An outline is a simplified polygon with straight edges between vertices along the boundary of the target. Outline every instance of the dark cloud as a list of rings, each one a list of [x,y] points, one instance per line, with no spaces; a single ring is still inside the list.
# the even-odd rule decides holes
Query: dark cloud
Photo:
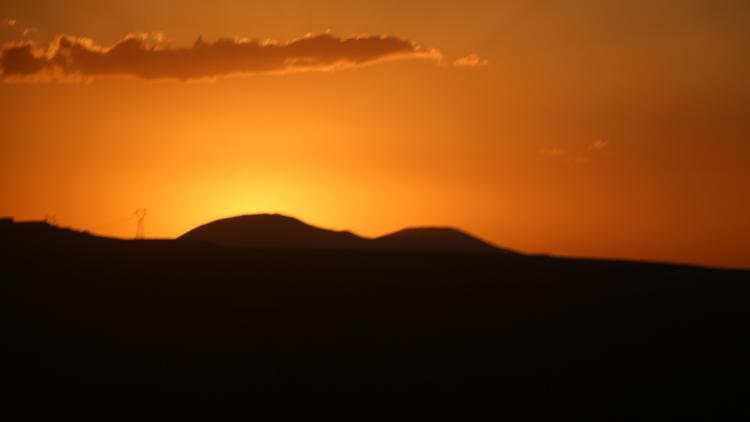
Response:
[[[2,58],[1,62],[4,75],[31,75],[36,74],[42,71],[46,68],[47,64],[45,59],[35,54],[34,47],[29,44],[18,44],[3,49]]]
[[[110,47],[100,47],[89,39],[66,36],[60,37],[45,50],[30,42],[20,42],[3,46],[0,64],[4,78],[33,78],[37,77],[56,78],[75,77],[90,78],[106,76],[128,76],[149,79],[173,79],[186,80],[206,78],[241,73],[275,72],[301,70],[325,70],[366,64],[388,59],[405,58],[419,58],[440,59],[439,52],[422,48],[411,40],[390,36],[360,36],[342,38],[326,33],[306,36],[287,43],[221,39],[214,42],[204,42],[200,37],[191,48],[168,48],[144,35],[130,35]]]

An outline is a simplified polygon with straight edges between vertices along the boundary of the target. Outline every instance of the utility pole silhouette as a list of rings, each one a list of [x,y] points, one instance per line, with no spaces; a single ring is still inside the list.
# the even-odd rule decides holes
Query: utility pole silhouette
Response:
[[[145,235],[144,222],[146,214],[146,208],[138,208],[134,213],[137,220],[137,225],[135,239],[144,239]]]

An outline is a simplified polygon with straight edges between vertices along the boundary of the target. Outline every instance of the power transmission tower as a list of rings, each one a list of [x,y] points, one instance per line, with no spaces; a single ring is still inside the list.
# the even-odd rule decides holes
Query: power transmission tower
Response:
[[[134,213],[137,220],[137,225],[135,239],[144,239],[145,235],[144,222],[146,214],[146,208],[138,208]]]

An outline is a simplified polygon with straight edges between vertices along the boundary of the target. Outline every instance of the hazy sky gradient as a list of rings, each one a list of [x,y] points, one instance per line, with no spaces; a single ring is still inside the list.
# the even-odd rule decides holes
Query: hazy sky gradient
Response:
[[[440,52],[443,60],[400,60],[332,71],[234,76],[199,82],[129,78],[0,84],[0,214],[28,220],[55,213],[60,224],[104,234],[131,237],[136,231],[132,211],[145,206],[147,236],[176,236],[211,219],[245,213],[278,212],[294,215],[312,223],[375,236],[410,225],[448,225],[461,227],[500,245],[530,252],[659,260],[750,267],[750,54],[750,3],[744,0],[624,1],[301,1],[71,1],[0,2],[0,43],[25,40],[46,47],[62,34],[93,39],[99,46],[112,46],[129,34],[146,33],[173,49],[190,49],[199,37],[206,42],[239,37],[288,43],[307,34],[394,36]],[[468,56],[473,67],[451,65]]]

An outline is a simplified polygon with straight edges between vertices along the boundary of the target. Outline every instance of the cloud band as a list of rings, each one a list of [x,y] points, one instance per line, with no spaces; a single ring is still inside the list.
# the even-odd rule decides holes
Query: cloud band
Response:
[[[90,78],[113,76],[127,76],[148,79],[168,79],[189,80],[218,77],[235,74],[334,69],[344,67],[359,66],[385,60],[400,59],[425,59],[440,60],[440,52],[420,47],[412,40],[391,36],[373,36],[367,35],[342,38],[327,33],[310,35],[285,43],[266,41],[221,39],[214,42],[205,42],[199,38],[192,47],[170,49],[144,35],[130,35],[110,47],[97,46],[91,39],[67,36],[61,36],[46,49],[42,48],[31,42],[20,42],[4,45],[0,59],[4,79],[45,77],[54,79],[75,77]]]

